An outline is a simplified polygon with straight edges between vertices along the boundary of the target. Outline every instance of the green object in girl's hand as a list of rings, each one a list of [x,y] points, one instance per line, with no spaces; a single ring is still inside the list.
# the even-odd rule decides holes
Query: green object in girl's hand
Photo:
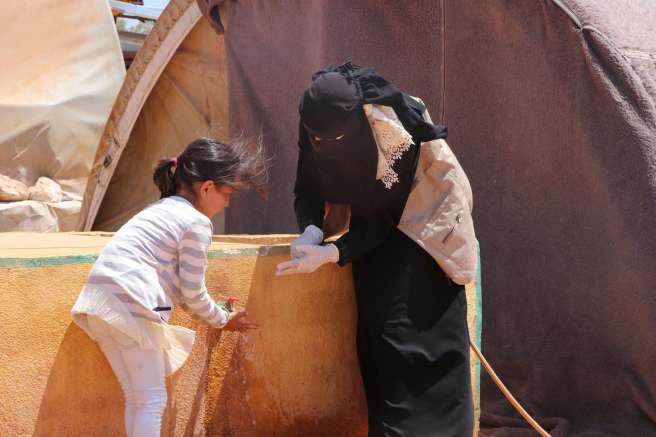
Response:
[[[222,307],[224,309],[229,312],[233,312],[233,307],[231,301],[227,300],[229,301],[220,301],[218,305]]]

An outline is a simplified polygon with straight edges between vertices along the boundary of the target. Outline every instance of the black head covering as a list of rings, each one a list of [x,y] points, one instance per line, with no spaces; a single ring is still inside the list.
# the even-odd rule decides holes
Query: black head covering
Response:
[[[446,138],[447,132],[446,127],[429,123],[424,120],[422,115],[425,109],[423,104],[399,90],[390,82],[375,72],[374,68],[364,68],[348,62],[336,67],[330,66],[314,74],[310,85],[303,95],[299,109],[302,121],[308,130],[319,132],[323,130],[330,134],[340,130],[335,127],[346,121],[353,111],[364,104],[377,104],[392,107],[406,129],[415,140],[424,142],[439,138]]]
[[[353,81],[349,81],[345,76],[337,72],[327,72],[323,74],[315,74],[312,82],[304,94],[299,109],[304,126],[317,136],[324,138],[334,138],[342,134],[346,123],[357,112],[361,109],[361,99],[357,88]]]
[[[426,122],[421,118],[425,107],[419,102],[400,91],[391,83],[376,73],[373,68],[362,68],[349,62],[336,67],[329,67],[314,74],[312,81],[302,97],[299,108],[301,119],[301,135],[305,134],[311,146],[315,163],[324,187],[330,186],[329,192],[324,193],[326,200],[347,203],[366,198],[376,181],[378,153],[374,137],[363,109],[363,104],[371,103],[392,107],[403,125],[416,142],[446,137],[446,128]]]

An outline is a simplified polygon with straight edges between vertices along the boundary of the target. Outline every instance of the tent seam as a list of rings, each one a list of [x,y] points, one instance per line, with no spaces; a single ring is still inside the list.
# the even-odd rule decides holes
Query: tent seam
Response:
[[[656,103],[649,93],[647,91],[642,80],[628,60],[623,50],[618,47],[608,36],[592,25],[585,25],[581,29],[591,33],[593,32],[599,35],[608,45],[608,47],[616,53],[626,68],[633,73],[634,76],[631,84],[637,94],[640,94],[642,98],[643,98],[651,104],[652,108],[656,108]],[[652,116],[652,125],[654,125],[656,121]]]
[[[607,44],[609,48],[616,52],[623,61],[626,67],[627,67],[635,74],[635,70],[622,50],[603,32],[593,25],[589,24],[583,24],[582,20],[567,6],[560,0],[551,0],[551,2],[563,11],[574,23],[581,32],[585,31],[597,33]],[[644,97],[651,103],[652,107],[656,107],[656,104],[644,87],[643,81],[639,78],[633,81],[635,91]]]
[[[552,0],[550,1],[554,4],[564,12],[573,22],[579,30],[582,30],[584,26],[579,18],[569,7],[564,4],[563,4],[561,0]]]

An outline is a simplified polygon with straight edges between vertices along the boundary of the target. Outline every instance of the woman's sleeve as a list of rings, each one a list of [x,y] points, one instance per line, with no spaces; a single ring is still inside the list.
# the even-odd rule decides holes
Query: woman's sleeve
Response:
[[[299,125],[299,156],[297,166],[297,176],[294,191],[295,196],[294,207],[300,231],[303,232],[308,225],[315,225],[322,230],[323,224],[325,202],[321,195],[321,191],[317,178],[317,170],[309,150],[310,145],[304,128]]]
[[[410,150],[404,153],[401,159],[396,162],[393,167],[399,176],[399,182],[393,185],[391,189],[380,188],[372,198],[371,205],[363,206],[371,212],[365,218],[359,218],[352,221],[350,230],[335,242],[340,254],[338,264],[342,266],[352,261],[358,260],[362,256],[384,242],[392,231],[399,223],[413,182],[420,148],[413,144]],[[382,185],[382,181],[376,181]]]
[[[343,266],[358,259],[368,252],[376,247],[386,240],[390,233],[398,224],[401,215],[391,210],[385,210],[365,220],[352,223],[351,227],[347,233],[334,242],[339,251],[339,258],[338,265]]]
[[[217,328],[222,328],[228,321],[229,313],[215,303],[209,294],[205,284],[205,274],[207,267],[207,255],[212,234],[211,223],[199,220],[190,226],[183,234],[178,246],[179,262],[179,277],[181,300],[181,307],[197,319],[204,321]]]

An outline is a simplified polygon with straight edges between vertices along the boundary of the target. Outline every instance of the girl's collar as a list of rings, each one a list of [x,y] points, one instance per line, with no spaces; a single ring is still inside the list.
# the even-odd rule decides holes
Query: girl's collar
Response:
[[[181,196],[177,195],[175,195],[167,197],[172,200],[185,203],[193,207],[193,204],[187,199]]]

